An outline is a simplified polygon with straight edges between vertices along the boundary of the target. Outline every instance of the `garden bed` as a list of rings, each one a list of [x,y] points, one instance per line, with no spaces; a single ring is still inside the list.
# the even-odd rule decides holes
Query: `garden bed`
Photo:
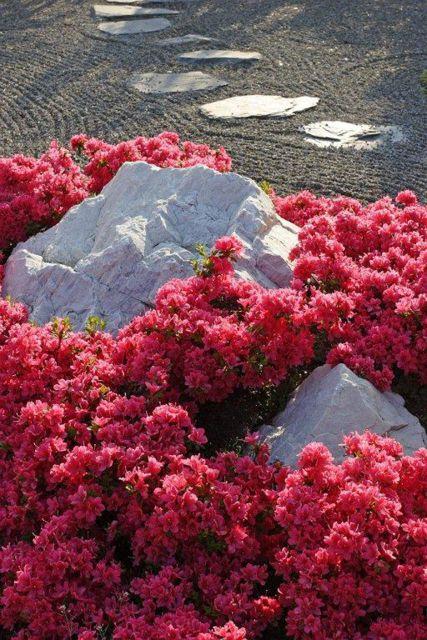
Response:
[[[153,309],[131,321],[114,336],[103,329],[102,318],[89,318],[85,331],[75,332],[66,317],[39,327],[30,321],[27,309],[17,301],[0,298],[0,569],[2,577],[0,635],[8,640],[236,640],[268,638],[328,640],[332,638],[420,640],[427,635],[425,578],[427,459],[426,448],[407,457],[398,441],[369,432],[347,435],[345,461],[335,463],[325,445],[312,442],[301,452],[296,470],[270,461],[268,447],[252,432],[284,407],[291,393],[318,365],[343,363],[381,391],[398,390],[424,425],[427,372],[426,255],[427,210],[409,190],[366,206],[348,197],[320,198],[306,192],[280,198],[264,183],[279,216],[301,227],[297,246],[292,251],[293,277],[289,287],[268,289],[237,277],[233,271],[243,247],[236,237],[220,237],[211,248],[200,247],[193,277],[169,282],[159,290]],[[142,161],[162,167],[186,167],[199,164],[228,173],[232,162],[225,150],[182,142],[169,132],[153,139],[140,138],[114,145],[76,135],[69,151],[54,144],[40,159],[21,157],[0,160],[0,237],[4,263],[18,242],[56,224],[71,206],[102,190],[125,161]]]

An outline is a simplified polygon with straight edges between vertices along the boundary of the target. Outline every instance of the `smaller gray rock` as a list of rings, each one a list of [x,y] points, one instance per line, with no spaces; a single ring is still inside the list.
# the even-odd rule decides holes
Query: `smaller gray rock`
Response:
[[[154,19],[136,20],[114,21],[103,22],[98,24],[98,29],[106,33],[113,35],[127,35],[141,33],[148,33],[160,31],[170,27],[171,25],[170,21],[164,18],[152,18]]]
[[[210,42],[217,39],[197,34],[187,34],[187,35],[169,38],[157,41],[155,44],[159,46],[169,46],[185,44],[191,43]]]
[[[404,138],[402,131],[398,127],[392,126],[376,126],[355,124],[341,121],[321,121],[302,126],[300,130],[306,134],[305,141],[323,148],[331,147],[336,148],[353,148],[361,150],[377,148],[380,144],[389,143],[401,142]]]
[[[120,18],[138,16],[145,16],[178,14],[180,12],[165,8],[155,8],[139,7],[127,5],[116,6],[102,5],[94,5],[94,10],[96,17],[107,18]]]
[[[197,71],[198,72],[178,73],[154,73],[134,74],[131,78],[131,86],[143,93],[175,93],[204,90],[210,90],[227,85],[226,81],[219,79],[207,74]]]
[[[200,107],[201,112],[210,118],[230,119],[235,118],[264,117],[289,117],[295,113],[315,107],[319,101],[319,98],[315,97],[304,96],[295,98],[286,98],[279,96],[257,95],[247,95],[243,96],[238,96],[207,104]]]
[[[271,446],[271,461],[278,460],[287,465],[295,466],[299,454],[306,445],[312,442],[321,442],[328,447],[337,462],[345,457],[342,445],[343,437],[354,431],[362,432],[367,429],[378,434],[392,437],[402,444],[407,454],[411,454],[415,451],[427,445],[426,433],[419,420],[405,409],[403,399],[399,395],[389,392],[381,393],[368,381],[359,377],[342,363],[332,368],[328,365],[317,368],[296,390],[283,411],[275,417],[270,425],[264,425],[260,430],[261,439]]]
[[[260,53],[253,51],[224,50],[218,49],[207,49],[205,50],[200,50],[183,53],[177,56],[177,59],[182,62],[197,63],[207,63],[205,62],[215,63],[236,64],[260,60],[262,57]]]

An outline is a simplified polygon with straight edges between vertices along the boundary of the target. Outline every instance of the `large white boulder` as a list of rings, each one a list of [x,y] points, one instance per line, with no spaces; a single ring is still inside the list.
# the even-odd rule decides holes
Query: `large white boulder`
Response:
[[[370,382],[359,377],[342,363],[332,368],[327,364],[314,370],[296,390],[284,410],[275,417],[270,425],[264,425],[260,430],[261,439],[271,446],[271,461],[278,460],[287,465],[295,466],[298,455],[304,447],[311,442],[321,442],[327,446],[337,462],[342,460],[345,454],[342,445],[343,436],[355,431],[362,432],[368,429],[378,434],[392,437],[402,444],[407,454],[411,454],[420,448],[427,446],[426,433],[419,420],[405,409],[403,397],[391,392],[381,393]]]
[[[288,284],[292,274],[289,253],[296,243],[298,227],[277,217],[270,199],[252,180],[233,173],[223,174],[203,166],[180,169],[162,169],[143,162],[125,163],[100,195],[88,199],[71,209],[56,226],[18,245],[7,261],[2,293],[23,302],[29,307],[32,319],[38,323],[45,323],[55,316],[68,316],[75,328],[82,328],[90,314],[105,318],[109,330],[114,331],[151,306],[159,287],[172,278],[183,278],[193,274],[189,260],[195,256],[195,245],[200,242],[210,246],[221,236],[235,234],[245,245],[245,256],[238,262],[238,274],[271,288]]]

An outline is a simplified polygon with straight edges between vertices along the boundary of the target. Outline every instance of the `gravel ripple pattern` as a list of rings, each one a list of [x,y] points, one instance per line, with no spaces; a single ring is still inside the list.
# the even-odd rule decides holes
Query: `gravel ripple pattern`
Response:
[[[53,137],[64,143],[75,133],[82,132],[114,141],[141,134],[153,135],[165,130],[176,130],[182,137],[214,146],[224,145],[234,158],[234,168],[258,181],[266,179],[282,194],[306,188],[325,195],[338,192],[369,200],[406,188],[413,188],[420,196],[426,198],[426,99],[418,79],[427,62],[421,34],[427,14],[423,0],[358,0],[354,3],[347,0],[202,0],[193,3],[171,2],[168,6],[181,12],[172,18],[172,28],[160,33],[114,37],[99,32],[92,8],[94,0],[0,0],[0,155],[41,152]],[[165,95],[142,95],[129,86],[128,79],[133,73],[192,71],[192,65],[178,62],[176,56],[189,45],[157,47],[154,43],[160,39],[194,32],[219,39],[218,47],[257,50],[264,56],[261,62],[250,67],[223,67],[220,74],[229,84],[215,91]],[[312,95],[321,98],[317,108],[285,120],[252,119],[234,122],[209,120],[199,112],[200,104],[249,93],[287,96]],[[307,144],[298,130],[304,124],[322,120],[339,120],[376,125],[397,125],[405,131],[406,141],[367,152],[347,149],[323,149]],[[207,64],[202,70],[218,76],[218,70]]]

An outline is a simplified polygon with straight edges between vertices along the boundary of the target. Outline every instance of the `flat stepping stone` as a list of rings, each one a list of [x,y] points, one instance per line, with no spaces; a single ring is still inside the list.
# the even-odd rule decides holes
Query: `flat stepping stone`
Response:
[[[200,0],[104,0],[107,2],[113,4],[123,4],[127,5],[136,4],[140,5],[147,4],[164,4],[173,2],[178,3],[186,3],[197,2]]]
[[[187,35],[169,38],[157,41],[156,44],[159,46],[178,45],[183,44],[203,42],[210,42],[216,39],[210,37],[204,36],[197,34],[187,34]]]
[[[107,2],[113,4],[121,4],[130,5],[137,4],[137,5],[154,4],[169,3],[174,0],[104,0]],[[176,0],[177,2],[181,0]]]
[[[121,35],[143,33],[149,33],[163,30],[170,27],[171,25],[170,21],[164,18],[152,18],[154,19],[137,20],[113,21],[103,22],[98,24],[98,29],[112,35]]]
[[[183,62],[200,63],[205,62],[226,63],[237,64],[259,60],[263,57],[260,53],[252,51],[247,51],[212,49],[208,49],[204,50],[200,50],[183,53],[177,56],[178,60]]]
[[[131,86],[143,93],[175,93],[204,90],[210,90],[227,85],[226,81],[219,79],[207,74],[197,71],[198,72],[178,73],[154,73],[134,74],[131,80]]]
[[[371,149],[387,142],[401,142],[404,138],[402,132],[398,127],[392,126],[376,126],[355,124],[341,121],[322,121],[303,126],[299,130],[306,134],[305,140],[319,147],[326,148],[330,147],[337,148],[342,148]]]
[[[247,95],[243,96],[238,96],[207,104],[200,107],[201,112],[210,118],[219,118],[224,119],[258,117],[289,117],[295,113],[315,107],[319,103],[319,98],[315,97],[305,96],[294,98],[286,98],[279,96],[257,95]]]
[[[178,14],[179,12],[174,10],[162,8],[155,8],[139,7],[127,5],[120,6],[98,5],[94,5],[94,10],[96,17],[107,18],[118,18],[138,16],[167,15]]]

